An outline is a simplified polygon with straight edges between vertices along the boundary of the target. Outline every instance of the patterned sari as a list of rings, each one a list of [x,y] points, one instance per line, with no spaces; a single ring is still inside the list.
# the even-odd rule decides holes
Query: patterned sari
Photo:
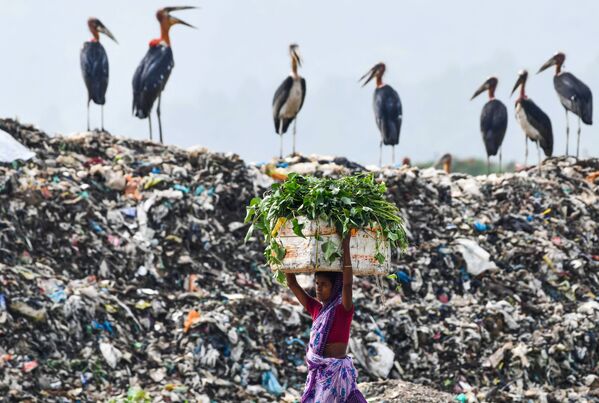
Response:
[[[342,273],[338,273],[333,284],[332,295],[328,302],[322,307],[311,327],[310,339],[307,351],[306,360],[308,367],[308,374],[304,391],[301,399],[301,403],[366,403],[365,399],[356,386],[357,373],[353,364],[351,357],[347,356],[341,359],[335,358],[328,358],[323,356],[326,343],[334,318],[336,307],[341,304],[343,279]]]

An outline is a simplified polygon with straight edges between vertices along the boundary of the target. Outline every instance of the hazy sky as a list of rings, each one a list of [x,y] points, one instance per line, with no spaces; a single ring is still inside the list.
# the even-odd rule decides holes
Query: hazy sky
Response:
[[[551,72],[535,75],[539,67],[558,49],[567,53],[566,67],[594,90],[599,90],[599,2],[592,0],[570,2],[542,0],[462,1],[234,0],[188,0],[183,2],[104,0],[0,0],[1,61],[0,68],[0,115],[32,123],[51,133],[72,133],[86,129],[86,94],[78,63],[81,44],[91,36],[85,23],[89,16],[99,17],[118,39],[118,45],[102,37],[110,62],[110,79],[105,110],[105,126],[114,134],[140,139],[148,136],[148,122],[131,116],[131,77],[147,49],[148,41],[160,34],[154,11],[164,5],[198,5],[201,9],[175,13],[181,18],[199,27],[195,30],[176,25],[170,35],[176,64],[161,101],[166,142],[182,146],[203,145],[216,151],[233,151],[250,161],[265,161],[278,153],[279,142],[272,123],[271,106],[273,92],[290,71],[287,44],[297,42],[304,58],[303,76],[307,79],[307,97],[298,121],[298,152],[343,155],[366,164],[378,161],[378,135],[371,108],[373,84],[361,89],[356,80],[378,61],[387,63],[386,81],[400,93],[405,115],[396,159],[408,155],[414,160],[428,160],[449,152],[460,157],[485,156],[479,129],[479,115],[486,97],[469,102],[470,96],[491,73],[499,77],[498,98],[505,102],[511,115],[504,145],[504,160],[523,160],[524,137],[515,119],[509,93],[521,68],[530,70],[528,94],[553,120],[556,155],[565,150],[565,116],[553,88]],[[583,126],[581,145],[584,155],[599,156],[599,132],[596,126]],[[92,107],[92,126],[99,125],[100,107]],[[291,134],[285,135],[285,150],[291,152]],[[390,160],[390,148],[385,155],[385,162]],[[577,121],[571,117],[571,125],[576,128]],[[572,136],[571,151],[576,147]]]

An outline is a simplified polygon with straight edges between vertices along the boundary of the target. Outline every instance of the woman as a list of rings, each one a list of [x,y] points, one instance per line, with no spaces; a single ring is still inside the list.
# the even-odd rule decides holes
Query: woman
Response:
[[[342,260],[343,273],[317,272],[315,276],[316,300],[308,295],[298,283],[294,274],[286,274],[287,284],[299,301],[311,315],[313,319],[306,359],[309,370],[304,391],[301,399],[301,403],[332,402],[336,403],[349,402],[367,402],[356,386],[357,373],[353,365],[352,358],[346,355],[349,337],[351,321],[353,317],[354,309],[352,298],[352,290],[353,274],[349,249],[350,238],[349,234],[342,242],[343,255]]]

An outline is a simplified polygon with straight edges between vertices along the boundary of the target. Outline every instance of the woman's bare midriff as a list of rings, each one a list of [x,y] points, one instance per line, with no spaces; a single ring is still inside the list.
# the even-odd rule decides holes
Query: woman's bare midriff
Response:
[[[348,344],[344,343],[329,343],[325,345],[324,356],[330,358],[336,358],[343,359],[347,354],[347,348]]]

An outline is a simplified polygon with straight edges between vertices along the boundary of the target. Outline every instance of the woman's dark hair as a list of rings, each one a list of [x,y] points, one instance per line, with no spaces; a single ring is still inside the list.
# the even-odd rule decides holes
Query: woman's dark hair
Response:
[[[325,278],[329,280],[331,284],[332,287],[335,283],[337,273],[333,272],[320,271],[322,272],[317,272],[316,271],[315,276],[320,276]]]

